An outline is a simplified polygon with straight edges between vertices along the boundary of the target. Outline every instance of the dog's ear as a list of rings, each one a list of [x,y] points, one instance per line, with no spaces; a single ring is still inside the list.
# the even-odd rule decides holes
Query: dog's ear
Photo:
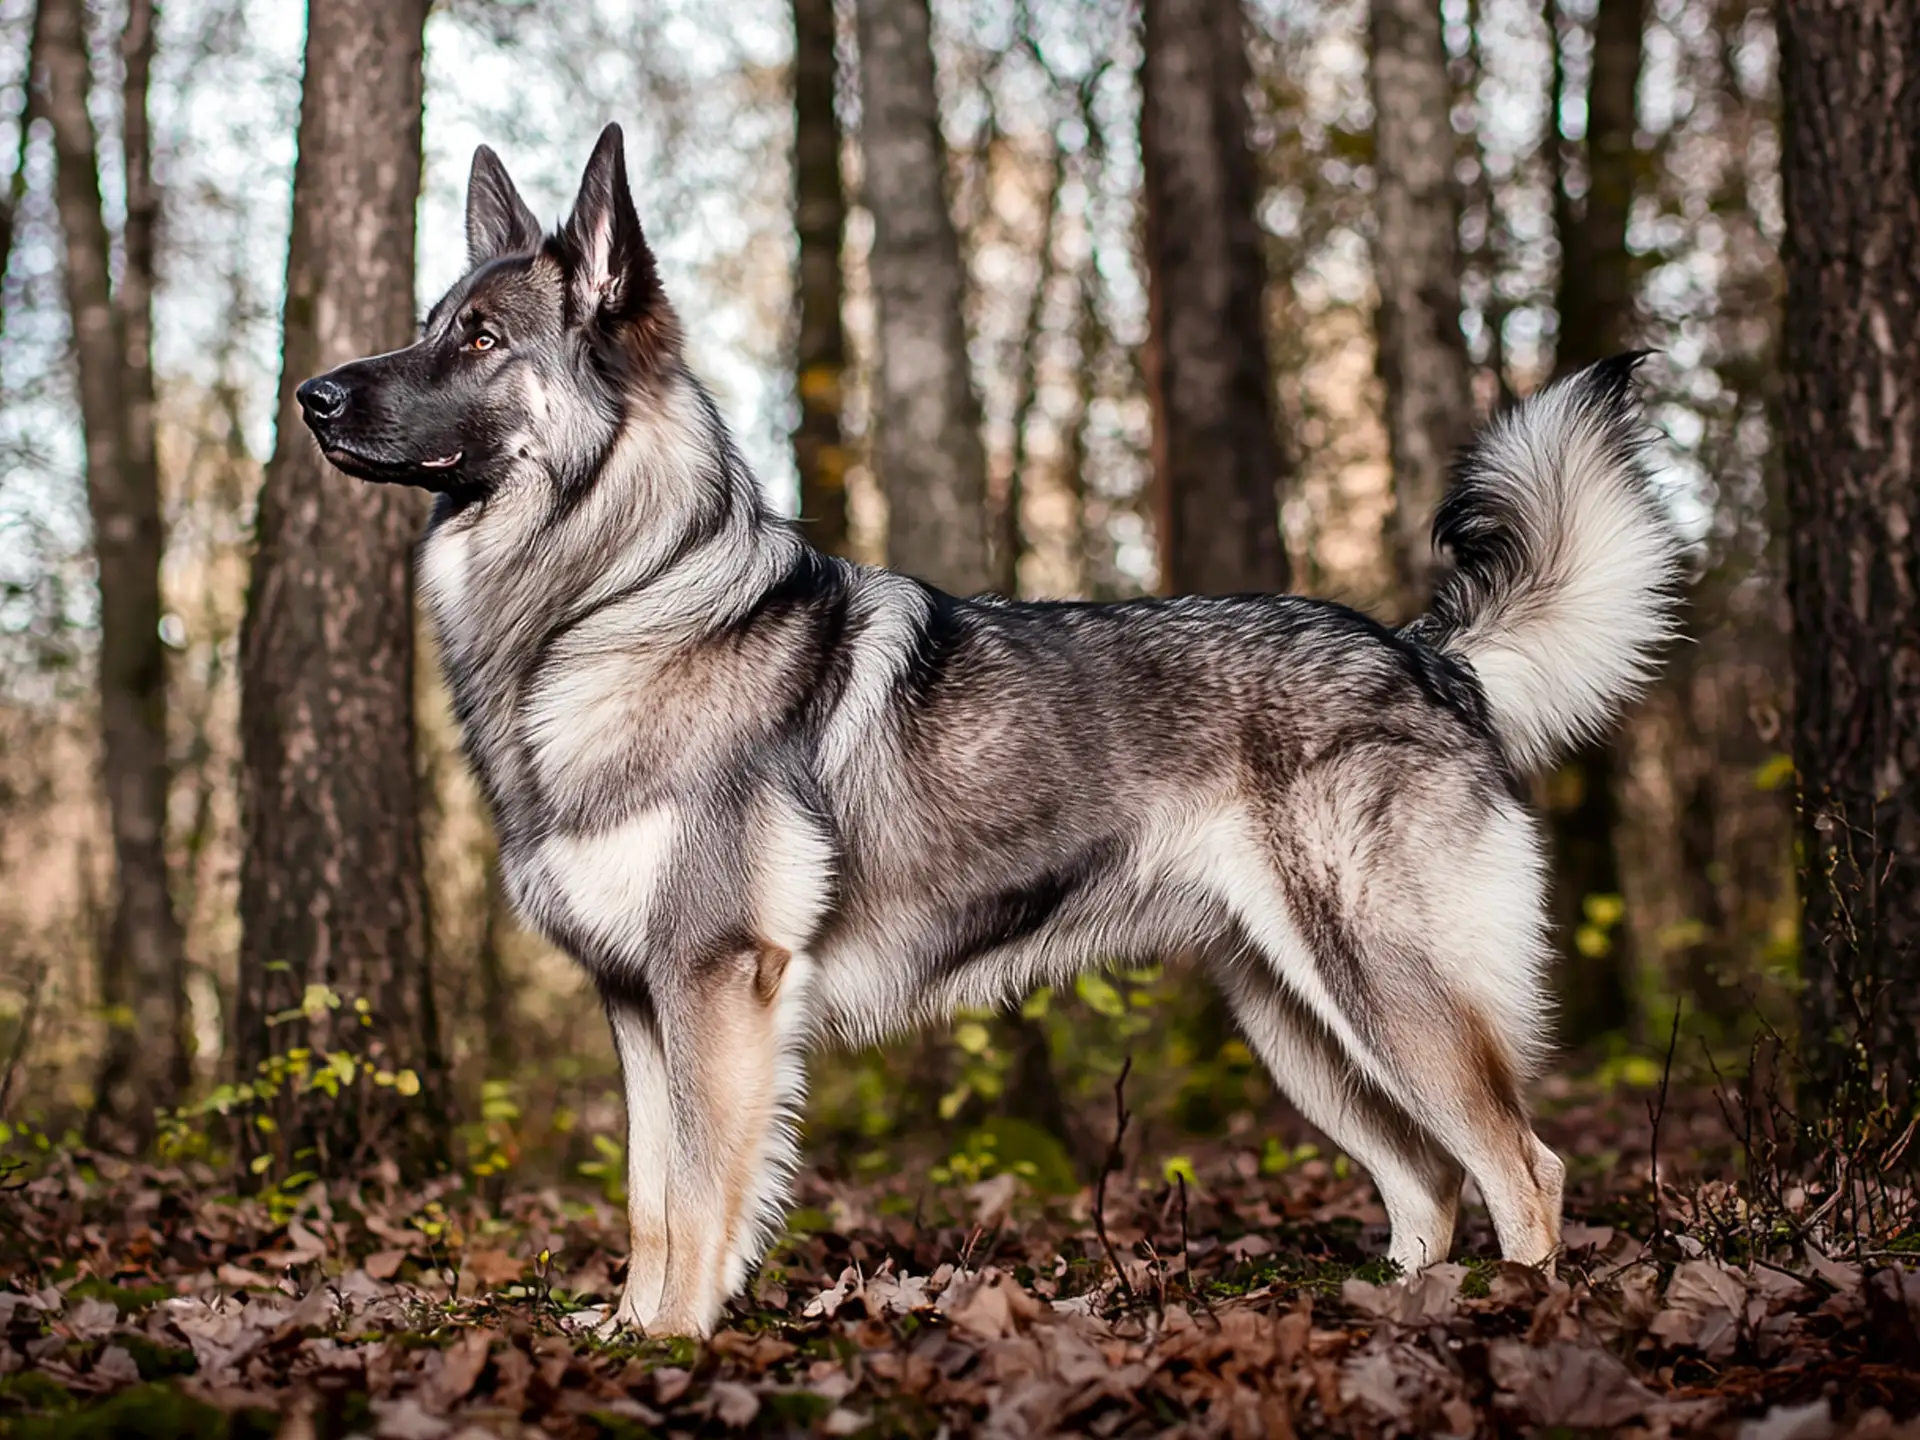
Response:
[[[630,192],[625,166],[623,134],[618,124],[609,124],[603,131],[588,162],[573,209],[558,238],[567,269],[574,316],[584,323],[630,319],[642,315],[657,297],[659,285],[654,258],[645,241]]]
[[[540,249],[544,229],[522,198],[494,150],[481,144],[476,150],[472,162],[466,206],[466,225],[469,267],[474,267],[501,256],[529,253]]]

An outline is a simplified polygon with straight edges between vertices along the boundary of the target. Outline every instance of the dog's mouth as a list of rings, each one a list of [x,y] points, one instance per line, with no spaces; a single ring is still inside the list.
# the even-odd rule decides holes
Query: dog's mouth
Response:
[[[424,472],[446,472],[454,470],[464,458],[464,450],[458,450],[442,456],[416,460],[372,456],[334,444],[322,444],[322,452],[326,459],[337,468],[355,477],[378,482],[397,483],[417,482]]]

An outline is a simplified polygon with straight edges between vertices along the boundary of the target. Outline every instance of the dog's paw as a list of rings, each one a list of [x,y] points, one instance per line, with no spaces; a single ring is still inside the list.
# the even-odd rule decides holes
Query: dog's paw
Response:
[[[594,1328],[594,1333],[603,1338],[610,1338],[625,1332],[645,1334],[668,1333],[658,1330],[651,1307],[643,1307],[631,1290],[623,1290],[619,1303],[610,1309]]]
[[[683,1337],[699,1340],[710,1338],[714,1328],[714,1317],[697,1315],[689,1310],[674,1308],[663,1311],[652,1318],[644,1328],[650,1337]]]

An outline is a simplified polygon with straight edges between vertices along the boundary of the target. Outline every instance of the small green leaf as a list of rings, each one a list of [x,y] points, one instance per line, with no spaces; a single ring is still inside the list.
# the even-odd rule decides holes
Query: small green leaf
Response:
[[[1126,1013],[1126,1006],[1118,990],[1103,976],[1089,972],[1077,977],[1075,984],[1076,992],[1082,1000],[1098,1013],[1110,1017],[1118,1017]]]
[[[1779,753],[1772,756],[1755,770],[1753,781],[1755,788],[1763,792],[1771,792],[1780,789],[1793,779],[1795,772],[1794,763],[1791,754]]]

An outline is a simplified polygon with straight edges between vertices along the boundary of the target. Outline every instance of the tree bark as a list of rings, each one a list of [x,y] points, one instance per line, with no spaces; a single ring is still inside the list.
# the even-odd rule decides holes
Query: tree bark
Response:
[[[847,208],[841,168],[841,130],[836,109],[836,30],[833,0],[792,0],[794,29],[795,187],[794,211],[797,236],[795,381],[800,413],[792,438],[799,488],[799,512],[810,542],[827,553],[845,554],[849,545],[845,480],[848,461],[841,426],[845,345],[842,317],[842,254]]]
[[[66,240],[65,283],[73,336],[101,609],[99,678],[102,764],[113,842],[115,883],[112,916],[102,958],[101,1001],[108,1021],[93,1118],[94,1130],[125,1124],[141,1141],[152,1135],[154,1107],[169,1103],[187,1077],[183,1009],[184,945],[169,886],[166,849],[168,782],[165,646],[160,637],[160,569],[164,545],[154,433],[155,413],[151,352],[153,233],[157,199],[150,177],[145,96],[154,38],[150,0],[132,0],[124,40],[124,146],[128,196],[122,280],[116,293],[109,279],[110,237],[101,207],[96,133],[89,112],[91,75],[83,0],[43,0],[36,25],[57,164],[56,204]]]
[[[1432,515],[1444,490],[1453,454],[1467,438],[1472,420],[1467,352],[1460,324],[1458,231],[1461,197],[1454,175],[1455,143],[1449,120],[1453,97],[1437,0],[1371,0],[1371,83],[1375,112],[1376,234],[1372,260],[1379,297],[1376,322],[1379,372],[1383,385],[1394,494],[1390,537],[1406,615],[1419,612],[1433,579]]]
[[[1564,374],[1628,348],[1635,325],[1637,275],[1626,241],[1631,209],[1640,176],[1635,147],[1637,88],[1644,55],[1645,0],[1600,0],[1594,24],[1587,125],[1584,143],[1586,194],[1577,207],[1567,193],[1563,174],[1556,198],[1563,260],[1557,298],[1561,323],[1555,371]]]
[[[245,1080],[271,1055],[304,1045],[317,1055],[344,1050],[359,1057],[355,1080],[330,1102],[305,1089],[298,1104],[299,1137],[316,1151],[312,1168],[339,1172],[376,1153],[418,1163],[444,1154],[446,1117],[433,997],[414,739],[414,621],[410,553],[425,510],[416,492],[355,482],[326,466],[300,424],[293,390],[305,378],[347,360],[406,344],[414,329],[414,220],[421,170],[422,31],[429,0],[314,0],[310,7],[294,195],[276,448],[261,491],[254,565],[242,638],[242,797],[245,828],[236,1047]],[[304,1005],[299,1024],[271,1025]],[[369,1024],[360,1024],[353,1005],[364,998]],[[375,1085],[373,1071],[402,1079]]]
[[[865,202],[873,217],[874,235],[869,265],[877,322],[872,459],[888,503],[888,564],[958,594],[976,593],[990,585],[985,454],[967,350],[966,279],[948,199],[947,155],[939,120],[928,0],[858,0]]]
[[[994,514],[992,558],[995,576],[994,588],[1010,598],[1020,594],[1020,563],[1026,549],[1023,511],[1026,473],[1031,460],[1031,431],[1040,391],[1041,350],[1044,337],[1046,299],[1057,273],[1055,233],[1065,172],[1056,154],[1046,178],[1046,201],[1040,226],[1036,278],[1028,299],[1018,352],[1017,388],[1012,414],[1012,446],[1005,493]]]
[[[1264,324],[1266,270],[1255,208],[1258,182],[1248,145],[1247,64],[1239,0],[1144,0],[1141,127],[1151,336],[1144,360],[1154,415],[1153,457],[1157,488],[1163,590],[1225,593],[1282,590],[1288,583],[1288,566],[1278,518],[1284,459],[1277,435]]]
[[[1803,1044],[1827,1104],[1866,1073],[1897,1117],[1910,1113],[1920,1073],[1920,542],[1920,80],[1920,4],[1915,0],[1782,0],[1780,7],[1786,291],[1783,425],[1795,703],[1794,754],[1801,789]],[[1865,1066],[1849,1057],[1853,1046],[1864,1047]]]
[[[1565,36],[1556,37],[1553,126],[1548,127],[1555,181],[1554,212],[1562,256],[1556,300],[1560,323],[1555,372],[1563,375],[1628,348],[1634,330],[1635,270],[1626,235],[1639,169],[1634,145],[1637,89],[1643,54],[1644,0],[1601,0],[1595,21],[1584,155],[1586,194],[1578,204],[1569,193],[1559,127],[1565,84],[1560,52]],[[1554,855],[1554,916],[1564,945],[1559,990],[1562,1038],[1576,1044],[1628,1026],[1635,1018],[1631,929],[1626,923],[1604,924],[1606,903],[1622,894],[1622,873],[1616,833],[1619,822],[1615,749],[1610,742],[1587,746],[1564,764],[1546,788]]]

